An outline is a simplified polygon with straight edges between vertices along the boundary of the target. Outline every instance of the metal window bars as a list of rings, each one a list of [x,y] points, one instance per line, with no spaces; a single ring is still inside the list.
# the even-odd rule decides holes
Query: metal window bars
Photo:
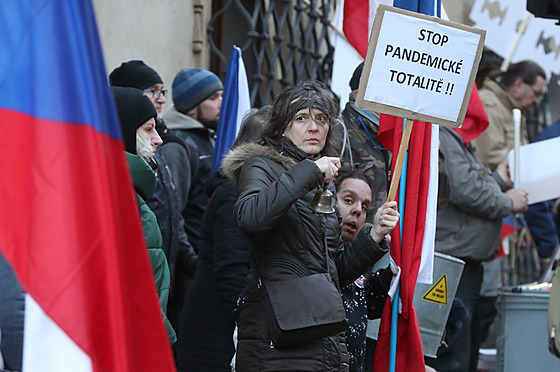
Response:
[[[241,48],[247,71],[252,107],[258,107],[272,103],[276,94],[292,83],[303,80],[320,80],[328,86],[331,81],[333,48],[329,39],[329,26],[333,17],[336,0],[214,0],[213,13],[207,28],[210,47],[212,70],[218,72],[223,79],[226,72],[231,45],[235,44]]]

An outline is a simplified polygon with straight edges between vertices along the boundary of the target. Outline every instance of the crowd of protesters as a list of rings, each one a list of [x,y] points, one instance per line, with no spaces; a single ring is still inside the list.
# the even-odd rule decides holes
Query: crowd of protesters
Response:
[[[246,116],[237,139],[218,170],[211,174],[216,132],[224,87],[216,74],[196,67],[179,70],[171,86],[172,105],[162,109],[169,97],[159,73],[139,60],[123,62],[109,75],[137,200],[163,316],[179,371],[366,371],[372,368],[375,341],[368,338],[368,320],[380,318],[392,278],[399,273],[399,268],[385,264],[379,269],[371,269],[390,251],[390,234],[400,218],[395,201],[387,202],[392,156],[378,141],[379,113],[358,108],[354,103],[364,63],[357,67],[349,83],[350,101],[341,114],[333,94],[322,82],[301,81],[281,91],[271,106],[255,109]],[[513,147],[513,108],[525,110],[539,103],[545,93],[546,76],[542,68],[532,61],[523,61],[500,73],[488,72],[480,81],[480,97],[487,115],[465,121],[460,129],[440,128],[440,178],[435,250],[466,261],[456,296],[462,310],[461,325],[447,344],[441,346],[437,358],[426,358],[426,370],[449,371],[476,371],[481,335],[488,334],[481,321],[493,322],[496,290],[501,284],[499,266],[491,263],[499,251],[502,218],[511,213],[528,211],[527,191],[512,187],[506,155]],[[302,303],[322,291],[336,291],[341,304],[325,303],[322,316],[335,320],[343,308],[343,322],[333,320],[328,330],[300,332],[295,337],[281,327],[283,322],[293,325],[299,307],[295,305],[279,320],[280,303]],[[12,341],[4,351],[8,369],[21,371],[21,316],[12,328],[1,329]],[[535,230],[543,270],[558,243],[558,225],[550,230]],[[542,226],[541,219],[555,222],[550,201],[530,211],[530,226]],[[13,290],[0,298],[1,314],[8,308],[24,306],[16,301],[21,290],[14,281]],[[333,210],[325,212],[313,209],[317,200]],[[288,289],[288,296],[275,293],[278,283]]]

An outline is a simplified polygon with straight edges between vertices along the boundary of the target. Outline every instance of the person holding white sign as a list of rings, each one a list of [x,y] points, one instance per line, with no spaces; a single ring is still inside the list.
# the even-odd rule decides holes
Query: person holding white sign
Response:
[[[511,184],[505,163],[494,172],[483,166],[475,155],[470,141],[483,130],[482,120],[465,120],[461,128],[440,127],[440,150],[445,156],[447,173],[451,188],[448,204],[437,212],[435,251],[463,259],[465,264],[456,295],[468,309],[469,313],[460,330],[447,347],[440,347],[437,359],[431,359],[426,363],[440,372],[465,372],[476,371],[477,367],[479,344],[478,340],[479,296],[483,275],[482,262],[495,257],[500,245],[502,218],[513,212],[525,212],[527,208],[527,192],[522,189],[509,189]]]
[[[546,74],[542,67],[533,61],[526,60],[510,65],[507,71],[494,74],[494,79],[485,78],[479,94],[490,123],[486,130],[477,138],[473,142],[476,149],[476,154],[483,164],[492,170],[496,170],[499,164],[506,162],[509,151],[514,147],[514,132],[513,109],[519,109],[524,111],[539,103],[544,95],[546,86]],[[481,341],[485,341],[490,326],[494,320],[497,311],[495,305],[498,294],[498,290],[502,285],[502,257],[484,263],[484,279],[481,292]],[[522,145],[528,143],[528,137],[523,118],[521,125],[520,141]],[[518,234],[511,234],[509,238],[510,246],[515,246]],[[488,340],[492,346],[494,341]]]

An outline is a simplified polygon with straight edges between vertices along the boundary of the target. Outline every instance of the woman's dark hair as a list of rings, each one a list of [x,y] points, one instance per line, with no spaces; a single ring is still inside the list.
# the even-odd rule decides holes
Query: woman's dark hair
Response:
[[[499,74],[496,79],[503,87],[508,87],[512,85],[517,78],[521,78],[523,82],[531,86],[534,84],[538,76],[540,76],[546,80],[546,74],[543,68],[536,63],[530,60],[526,60],[510,65],[506,72]]]
[[[338,176],[334,179],[334,183],[337,191],[341,188],[340,187],[344,180],[349,179],[356,179],[364,181],[370,188],[373,195],[374,189],[374,179],[370,176],[365,173],[363,169],[357,167],[353,167],[348,165],[343,165],[338,171]]]
[[[326,115],[329,122],[329,129],[326,140],[325,146],[321,152],[322,155],[333,155],[331,142],[332,134],[332,127],[338,115],[339,110],[333,95],[321,82],[315,81],[304,81],[291,86],[282,91],[277,97],[272,108],[270,119],[264,126],[262,136],[273,145],[280,147],[282,135],[298,111],[306,108],[319,110]]]
[[[238,134],[232,146],[234,148],[245,143],[252,142],[256,142],[261,136],[263,124],[269,120],[272,109],[272,106],[268,105],[258,109],[254,109],[250,112],[244,117]]]

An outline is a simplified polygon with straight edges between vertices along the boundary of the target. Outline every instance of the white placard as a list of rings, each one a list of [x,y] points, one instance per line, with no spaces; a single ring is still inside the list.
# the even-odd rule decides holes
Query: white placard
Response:
[[[378,9],[375,20],[358,94],[357,102],[358,106],[376,111],[449,126],[460,126],[465,114],[484,42],[485,31],[447,21],[441,19],[382,5]]]
[[[486,45],[495,52],[505,58],[515,40],[518,25],[525,17],[527,13],[525,1],[497,0],[475,0],[470,15],[476,26],[487,30]],[[551,73],[560,74],[560,28],[553,19],[535,18],[532,14],[527,27],[511,60],[512,64],[527,59],[535,61],[545,69],[547,77],[551,78]]]
[[[528,196],[529,204],[532,204],[560,197],[560,167],[559,163],[560,155],[560,136],[549,140],[541,141],[526,145],[520,147],[520,162],[519,167],[515,167],[515,163],[513,150],[510,151],[509,156],[510,172],[514,169],[520,169],[519,182],[515,187],[521,188],[527,190],[529,194]],[[517,177],[513,173],[512,177]]]

